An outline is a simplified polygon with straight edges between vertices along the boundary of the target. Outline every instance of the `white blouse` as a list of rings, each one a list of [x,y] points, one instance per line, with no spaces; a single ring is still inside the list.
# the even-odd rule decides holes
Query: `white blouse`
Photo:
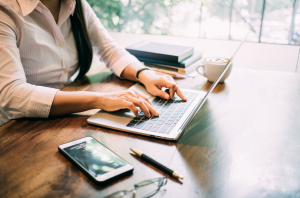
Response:
[[[23,117],[38,117],[47,118],[56,92],[66,84],[69,79],[78,69],[77,65],[78,61],[77,52],[71,28],[70,16],[74,12],[76,0],[62,0],[58,23],[56,23],[50,11],[38,0],[0,0],[0,126],[11,119],[15,119]],[[134,62],[138,62],[137,59],[115,43],[101,23],[89,5],[85,0],[81,0],[82,2],[88,32],[94,52],[100,56],[100,60],[105,62],[108,68],[112,69],[118,77],[125,67]]]

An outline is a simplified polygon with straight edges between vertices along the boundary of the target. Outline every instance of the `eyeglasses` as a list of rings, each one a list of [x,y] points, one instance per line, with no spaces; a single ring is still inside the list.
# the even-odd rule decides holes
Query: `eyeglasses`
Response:
[[[129,198],[131,194],[131,197],[141,198],[140,197],[144,198],[148,198],[153,196],[159,192],[162,186],[166,185],[167,181],[167,178],[165,177],[159,177],[161,178],[156,178],[142,181],[136,184],[134,184],[134,189],[130,190],[124,190],[118,191],[105,197],[106,198],[123,198],[128,196]]]

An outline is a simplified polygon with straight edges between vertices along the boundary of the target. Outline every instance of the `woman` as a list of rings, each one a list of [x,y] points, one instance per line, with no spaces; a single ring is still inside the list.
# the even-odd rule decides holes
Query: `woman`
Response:
[[[128,108],[137,115],[137,106],[141,109],[148,118],[152,114],[158,117],[158,113],[152,106],[148,98],[134,91],[126,91],[104,94],[84,91],[68,92],[59,90],[79,68],[78,78],[83,77],[89,69],[91,64],[93,51],[100,56],[102,61],[118,76],[135,82],[137,73],[140,82],[144,84],[148,91],[152,94],[167,99],[173,99],[175,91],[183,100],[187,100],[177,87],[175,81],[170,77],[157,75],[149,70],[143,69],[143,65],[134,57],[129,54],[125,49],[119,47],[110,36],[85,0],[11,0],[7,1],[0,1],[0,126],[9,120],[24,117],[44,117],[62,115],[96,108],[111,111]],[[169,94],[160,90],[163,86],[169,88]]]

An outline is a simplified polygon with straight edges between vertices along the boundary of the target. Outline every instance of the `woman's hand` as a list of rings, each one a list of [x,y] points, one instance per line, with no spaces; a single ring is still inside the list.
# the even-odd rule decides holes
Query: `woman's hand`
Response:
[[[99,108],[109,112],[118,110],[123,109],[129,109],[137,116],[139,116],[137,107],[138,107],[143,111],[145,115],[149,118],[151,117],[151,114],[155,116],[159,116],[159,114],[153,107],[151,103],[149,98],[138,92],[133,90],[128,90],[124,91],[116,92],[113,93],[99,94],[98,100],[96,100],[95,108]]]
[[[187,101],[187,100],[183,95],[180,90],[177,86],[175,81],[171,76],[165,75],[158,75],[151,71],[147,70],[144,70],[139,74],[139,78],[140,82],[144,84],[148,92],[152,94],[153,95],[158,96],[162,98],[167,100],[170,99],[174,99],[174,94],[176,93],[183,101]],[[169,89],[169,93],[166,92],[161,90],[163,86]]]

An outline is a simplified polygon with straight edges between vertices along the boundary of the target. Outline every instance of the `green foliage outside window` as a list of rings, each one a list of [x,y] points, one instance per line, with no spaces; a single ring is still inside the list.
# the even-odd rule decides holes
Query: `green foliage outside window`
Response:
[[[243,39],[240,35],[244,35],[246,31],[251,30],[252,32],[248,38],[252,41],[257,42],[260,34],[263,5],[264,0],[86,0],[90,5],[102,23],[109,31],[126,33],[149,34],[166,35],[204,38]],[[290,34],[293,33],[293,42],[300,43],[299,15],[295,22],[294,29],[291,29],[291,17],[293,10],[294,0],[266,0],[263,28],[262,29],[262,42],[283,43],[291,43],[288,40]]]
[[[155,34],[161,34],[163,35],[168,34],[169,25],[169,21],[168,17],[171,17],[171,9],[179,3],[185,0],[180,0],[176,1],[172,0],[86,0],[90,5],[103,24],[107,29],[111,31],[124,32],[136,33]],[[162,20],[158,20],[159,18],[163,18]],[[158,24],[154,22],[159,21]]]

